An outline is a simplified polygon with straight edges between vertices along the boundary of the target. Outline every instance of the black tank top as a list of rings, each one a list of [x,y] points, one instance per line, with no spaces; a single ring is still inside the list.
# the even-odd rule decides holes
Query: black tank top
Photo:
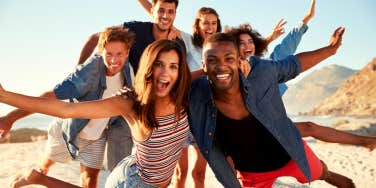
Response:
[[[231,156],[234,162],[236,170],[247,172],[265,172],[275,170],[284,166],[291,160],[291,158],[282,146],[266,128],[252,115],[242,120],[238,120],[232,119],[226,116],[218,110],[216,131],[215,134],[216,142],[218,142],[226,154],[226,155]]]

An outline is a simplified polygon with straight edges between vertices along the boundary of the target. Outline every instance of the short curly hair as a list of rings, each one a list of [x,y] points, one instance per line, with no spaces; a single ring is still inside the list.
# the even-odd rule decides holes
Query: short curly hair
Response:
[[[226,33],[233,35],[236,40],[238,48],[240,44],[240,35],[243,34],[248,34],[253,40],[255,47],[255,55],[259,56],[263,56],[267,51],[267,48],[268,44],[264,37],[262,37],[260,33],[256,30],[251,28],[250,24],[246,23],[245,24],[241,24],[237,27],[226,27],[225,32]]]

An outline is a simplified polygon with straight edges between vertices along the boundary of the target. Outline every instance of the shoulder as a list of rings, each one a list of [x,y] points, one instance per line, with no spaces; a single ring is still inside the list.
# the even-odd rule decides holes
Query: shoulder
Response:
[[[153,23],[149,22],[133,21],[129,21],[131,22],[124,22],[123,25],[124,28],[127,28],[131,30],[140,29],[144,29],[152,26]]]
[[[189,98],[189,100],[206,100],[207,97],[210,97],[211,89],[210,84],[208,80],[205,76],[203,76],[193,81],[191,87]]]

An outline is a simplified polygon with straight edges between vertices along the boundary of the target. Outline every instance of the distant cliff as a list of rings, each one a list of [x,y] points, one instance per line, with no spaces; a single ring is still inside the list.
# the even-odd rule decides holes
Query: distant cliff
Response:
[[[341,66],[337,65],[330,65],[328,66],[312,72],[294,85],[289,85],[289,88],[283,97],[286,109],[289,114],[297,114],[301,112],[307,112],[311,111],[314,107],[336,91],[343,83],[347,78],[357,71]]]
[[[309,114],[312,115],[342,115],[353,116],[372,117],[376,117],[376,57],[371,62],[362,69],[347,79],[344,83],[334,94],[327,98],[313,109]]]

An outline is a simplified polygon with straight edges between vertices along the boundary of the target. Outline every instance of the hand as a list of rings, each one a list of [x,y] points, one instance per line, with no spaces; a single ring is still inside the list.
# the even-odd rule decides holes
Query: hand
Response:
[[[241,59],[239,63],[240,63],[240,66],[239,67],[244,76],[247,78],[251,70],[251,66],[249,62],[247,60]]]
[[[1,84],[0,85],[0,92],[1,92],[5,91]]]
[[[310,8],[305,16],[303,17],[302,22],[307,25],[311,18],[314,16],[315,12],[315,4],[316,0],[312,0],[311,3]]]
[[[176,29],[173,25],[170,29],[170,30],[167,37],[169,40],[173,40],[178,39],[176,38],[182,39],[182,37],[180,31],[181,30]]]
[[[274,40],[281,36],[281,35],[285,33],[284,25],[288,22],[287,21],[283,19],[281,19],[276,25],[273,29],[272,33],[267,37],[269,39],[269,43]]]
[[[1,139],[5,138],[5,137],[12,127],[13,123],[9,121],[8,120],[6,117],[0,117],[0,137]]]
[[[333,47],[334,53],[333,51],[334,55],[342,43],[342,37],[345,31],[345,28],[343,27],[338,27],[332,35],[329,42],[329,46],[332,47]]]

